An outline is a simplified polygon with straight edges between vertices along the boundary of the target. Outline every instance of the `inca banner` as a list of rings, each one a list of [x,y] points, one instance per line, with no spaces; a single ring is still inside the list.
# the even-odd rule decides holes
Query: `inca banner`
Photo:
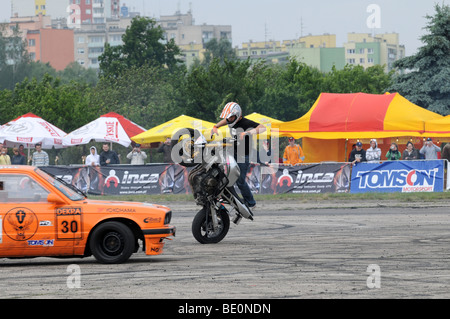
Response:
[[[176,194],[183,193],[185,194],[190,192],[190,188],[188,182],[188,169],[177,164],[157,164],[155,165],[134,165],[100,166],[93,167],[83,166],[79,167],[69,166],[51,166],[39,167],[43,170],[63,179],[86,193],[96,195],[114,195],[137,194],[155,194],[172,193]]]
[[[288,166],[280,165],[279,167],[260,165],[260,189],[262,194],[295,193],[317,193],[340,192],[349,192],[350,172],[350,165],[347,163],[324,163],[320,164],[306,164],[298,166]],[[253,180],[256,177],[252,176]]]
[[[442,192],[444,188],[444,160],[424,160],[422,161],[389,161],[381,163],[362,163],[358,164],[352,168],[351,181],[351,193],[376,192]]]
[[[98,167],[78,166],[51,166],[39,167],[43,170],[63,179],[86,193],[96,195],[156,194],[187,194],[192,192],[187,179],[190,169],[176,164],[153,164],[151,165],[118,165]],[[325,164],[312,164],[297,166],[271,166],[252,164],[247,175],[247,181],[253,193],[271,194],[284,193],[308,193],[349,192],[350,166],[346,163],[327,163]]]

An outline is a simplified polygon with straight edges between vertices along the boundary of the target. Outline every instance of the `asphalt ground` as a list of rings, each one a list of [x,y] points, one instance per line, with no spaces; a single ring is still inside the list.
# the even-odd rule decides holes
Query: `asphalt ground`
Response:
[[[197,299],[296,299],[300,298],[371,299],[450,298],[450,234],[449,201],[407,204],[394,202],[334,202],[300,203],[296,201],[264,201],[258,202],[254,221],[244,220],[238,225],[231,224],[227,237],[220,244],[202,245],[196,242],[191,233],[191,223],[195,213],[200,208],[191,203],[173,202],[169,205],[173,211],[172,224],[177,227],[176,238],[166,242],[164,254],[156,256],[147,256],[142,252],[133,255],[127,263],[116,265],[98,264],[93,257],[64,259],[46,258],[22,259],[0,259],[0,298],[77,299],[179,299],[187,301]]]

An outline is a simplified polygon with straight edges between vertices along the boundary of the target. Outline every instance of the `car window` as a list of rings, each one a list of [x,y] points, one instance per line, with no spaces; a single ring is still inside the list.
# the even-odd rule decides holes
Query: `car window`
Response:
[[[0,174],[0,201],[5,202],[46,202],[49,192],[38,183],[31,177],[27,175],[23,174]]]
[[[81,195],[79,191],[76,190],[76,188],[70,186],[66,186],[64,183],[43,171],[37,168],[34,171],[42,177],[46,179],[50,184],[54,186],[67,197],[74,201],[79,201],[85,199],[85,196]]]

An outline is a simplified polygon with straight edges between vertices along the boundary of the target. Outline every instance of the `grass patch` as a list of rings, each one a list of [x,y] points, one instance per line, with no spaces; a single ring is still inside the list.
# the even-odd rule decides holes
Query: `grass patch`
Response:
[[[359,194],[341,193],[309,194],[283,194],[267,195],[255,194],[256,201],[299,201],[303,203],[325,201],[366,201],[370,200],[375,201],[395,201],[404,202],[443,201],[450,200],[450,192],[435,192],[431,193],[363,193]],[[148,202],[158,203],[177,202],[194,202],[193,195],[181,194],[138,195],[130,195],[121,195],[111,196],[113,195],[99,196],[89,195],[89,199],[121,201]]]

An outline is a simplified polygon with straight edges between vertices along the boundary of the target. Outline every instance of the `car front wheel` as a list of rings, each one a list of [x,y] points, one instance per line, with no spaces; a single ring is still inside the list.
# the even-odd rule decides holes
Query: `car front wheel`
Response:
[[[89,243],[91,251],[94,256],[100,263],[111,264],[122,263],[128,260],[135,248],[135,239],[133,234],[129,227],[119,222],[112,221],[110,222],[105,222],[94,229]]]

